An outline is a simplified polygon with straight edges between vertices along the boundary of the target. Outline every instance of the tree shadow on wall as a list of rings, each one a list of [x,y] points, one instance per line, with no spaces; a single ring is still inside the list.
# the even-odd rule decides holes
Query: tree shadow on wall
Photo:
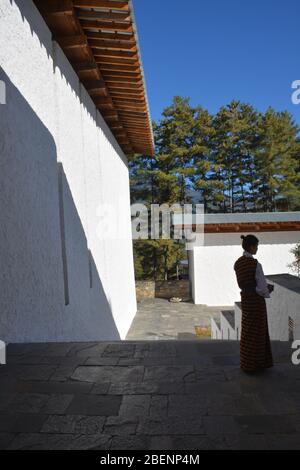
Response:
[[[57,153],[55,142],[51,134],[3,70],[0,68],[0,80],[5,81],[7,105],[0,105],[0,249],[1,268],[0,323],[1,338],[7,342],[50,341],[64,340],[73,341],[119,340],[120,338],[100,276],[92,256],[88,249],[86,236],[65,174],[61,164],[58,172]]]

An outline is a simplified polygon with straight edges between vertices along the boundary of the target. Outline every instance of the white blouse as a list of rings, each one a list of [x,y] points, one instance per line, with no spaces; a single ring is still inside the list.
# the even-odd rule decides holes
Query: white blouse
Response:
[[[258,262],[257,264],[255,277],[256,283],[256,290],[257,294],[265,298],[270,298],[270,294],[265,276],[263,270],[262,265]],[[246,251],[244,251],[243,256],[250,258],[254,258],[252,254]]]

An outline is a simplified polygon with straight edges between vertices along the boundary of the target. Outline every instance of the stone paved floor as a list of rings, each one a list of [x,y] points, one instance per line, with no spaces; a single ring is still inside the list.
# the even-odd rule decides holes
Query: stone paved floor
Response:
[[[195,305],[191,302],[184,302],[175,304],[163,299],[150,299],[138,303],[138,311],[127,336],[127,340],[181,340],[196,339],[195,326],[206,327],[210,327],[212,317],[219,318],[221,309],[229,309],[233,307],[209,307],[202,305]]]
[[[238,349],[240,344],[234,342],[194,341],[151,341],[147,342],[8,345],[8,364],[0,367],[0,449],[110,449],[173,450],[231,449],[296,449],[300,449],[300,367],[293,366],[290,361],[290,346],[284,343],[273,343],[276,367],[262,375],[248,376],[240,371]]]

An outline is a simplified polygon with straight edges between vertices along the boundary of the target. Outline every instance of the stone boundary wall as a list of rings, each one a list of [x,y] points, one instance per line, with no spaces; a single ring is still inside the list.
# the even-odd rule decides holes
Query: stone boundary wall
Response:
[[[172,297],[179,297],[183,299],[190,299],[190,284],[188,280],[182,280],[176,281],[136,281],[136,291],[137,301],[154,298],[158,298],[169,299]]]

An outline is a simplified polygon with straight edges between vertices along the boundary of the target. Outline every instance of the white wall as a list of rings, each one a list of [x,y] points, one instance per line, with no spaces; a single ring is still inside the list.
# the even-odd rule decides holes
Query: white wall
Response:
[[[51,34],[31,0],[0,0],[0,79],[5,82],[7,91],[7,104],[0,106],[0,209],[1,213],[0,238],[1,280],[0,303],[0,338],[6,341],[107,340],[124,338],[135,315],[136,306],[130,222],[130,202],[127,160],[60,48],[51,38]],[[106,203],[112,207],[108,217],[108,226],[121,219],[122,235],[103,240],[104,223],[99,214],[99,207]]]
[[[292,290],[280,285],[275,280],[275,287],[271,297],[268,301],[268,321],[271,340],[288,341],[289,339],[289,334],[288,321],[290,316],[294,321],[294,339],[296,340],[300,338],[300,294]],[[269,282],[273,283],[274,282],[271,278]]]
[[[235,274],[233,267],[236,260],[242,255],[241,240],[239,233],[220,233],[216,234],[205,234],[204,246],[198,246],[194,247],[194,274],[192,278],[194,297],[195,304],[203,304],[211,306],[232,306],[235,302],[240,300],[240,291],[237,285]],[[287,266],[295,259],[290,251],[300,239],[300,232],[269,232],[267,233],[254,233],[260,241],[259,250],[256,257],[263,266],[265,274],[291,273],[291,269]]]

